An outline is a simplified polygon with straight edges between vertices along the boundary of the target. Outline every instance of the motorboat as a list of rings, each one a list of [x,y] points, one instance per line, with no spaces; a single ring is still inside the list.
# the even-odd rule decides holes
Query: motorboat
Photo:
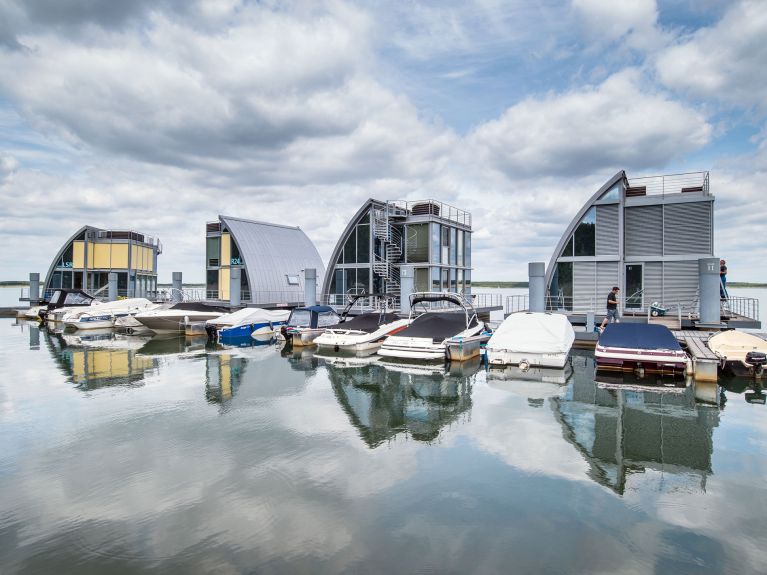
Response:
[[[21,319],[38,320],[42,319],[41,318],[40,312],[47,307],[47,303],[46,305],[37,305],[26,308],[17,309],[17,317]]]
[[[380,294],[361,294],[352,297],[342,313],[341,322],[336,326],[327,329],[315,339],[315,343],[322,349],[328,349],[338,352],[361,352],[378,349],[386,338],[402,330],[412,322],[411,318],[403,318],[387,310],[387,297]],[[349,313],[360,298],[382,298],[384,305],[380,310],[362,313],[355,316],[349,317]]]
[[[600,335],[596,345],[595,358],[598,370],[630,372],[642,372],[673,376],[684,376],[689,359],[676,338],[666,326],[659,324],[627,323],[614,323],[608,325]]]
[[[380,356],[404,359],[431,360],[446,360],[447,341],[454,338],[468,338],[481,334],[485,327],[484,322],[480,321],[474,308],[460,294],[445,292],[417,292],[410,295],[410,325],[385,340],[378,352]],[[424,311],[418,311],[419,304]]]
[[[716,334],[709,338],[708,346],[720,359],[722,363],[722,371],[734,376],[764,378],[767,359],[767,341],[753,334],[735,330],[728,330]]]
[[[145,326],[132,315],[126,315],[124,316],[116,317],[114,321],[114,329],[122,333],[130,335],[150,335],[154,333],[152,330]],[[167,308],[169,305],[161,304],[154,309],[161,307]]]
[[[66,313],[61,319],[66,328],[78,330],[88,330],[114,327],[116,318],[132,315],[158,306],[146,298],[128,298],[109,302],[99,303],[83,308],[77,308]]]
[[[274,337],[281,327],[285,325],[290,315],[290,310],[269,310],[253,307],[255,308],[246,308],[206,321],[206,329],[213,338],[221,341],[246,338],[254,336],[263,336]]]
[[[210,306],[200,302],[182,302],[166,307],[161,307],[137,313],[134,317],[140,323],[154,332],[160,334],[183,333],[187,323],[204,322],[219,317],[228,312],[225,308]]]
[[[65,314],[76,310],[75,308],[90,306],[99,303],[95,297],[82,290],[76,289],[61,289],[55,289],[47,305],[40,310],[40,318],[44,321],[53,323],[60,322]]]
[[[575,338],[574,330],[566,315],[560,314],[529,312],[520,312],[509,315],[495,331],[486,346],[489,365],[517,365],[525,367],[563,368]]]
[[[316,339],[330,327],[338,325],[341,319],[332,307],[319,305],[293,309],[286,324],[282,326],[280,333],[284,339],[295,347],[313,345]]]

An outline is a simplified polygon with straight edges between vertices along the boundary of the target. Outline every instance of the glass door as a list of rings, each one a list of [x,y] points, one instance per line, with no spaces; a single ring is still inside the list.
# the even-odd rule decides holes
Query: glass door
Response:
[[[625,309],[629,309],[638,310],[643,308],[643,264],[627,264],[625,268],[625,290],[624,294],[625,300]]]

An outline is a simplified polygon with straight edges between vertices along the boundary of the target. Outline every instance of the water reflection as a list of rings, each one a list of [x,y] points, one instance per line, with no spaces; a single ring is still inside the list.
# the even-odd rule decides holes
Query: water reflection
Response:
[[[431,442],[438,437],[442,428],[456,421],[470,411],[472,386],[480,365],[479,358],[471,361],[443,366],[396,364],[373,361],[367,365],[341,364],[328,361],[328,373],[336,398],[363,440],[369,447],[374,448],[403,432],[418,441]]]
[[[764,391],[764,381],[751,378],[730,378],[721,382],[722,388],[733,393],[742,395],[745,401],[752,404],[763,405],[767,402],[767,395]],[[725,396],[724,401],[727,401]]]
[[[694,387],[690,386],[674,391],[653,391],[601,386],[593,380],[591,366],[594,358],[583,355],[577,359],[584,364],[585,369],[577,369],[564,395],[552,399],[552,408],[562,428],[564,438],[581,452],[590,465],[590,478],[622,495],[633,475],[653,470],[674,475],[687,480],[687,489],[705,489],[706,479],[710,473],[713,447],[712,430],[719,425],[719,409],[696,403]]]

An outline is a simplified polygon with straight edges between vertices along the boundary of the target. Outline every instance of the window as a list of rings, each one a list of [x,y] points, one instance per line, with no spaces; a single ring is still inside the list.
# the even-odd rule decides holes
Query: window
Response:
[[[461,230],[457,230],[457,243],[456,247],[457,257],[457,266],[464,266],[464,232]]]
[[[207,267],[218,267],[220,264],[220,237],[208,237],[206,240],[206,247]]]
[[[340,318],[336,313],[331,311],[319,313],[317,327],[324,327],[334,325],[338,323]]]
[[[368,224],[357,225],[357,238],[356,263],[369,263],[370,259],[370,225]]]
[[[239,249],[234,239],[230,239],[231,250],[230,257],[230,265],[241,265],[243,264]]]
[[[286,277],[287,284],[291,286],[296,286],[300,285],[300,279],[298,275],[293,275],[288,274]]]
[[[457,242],[456,238],[457,234],[457,229],[450,227],[450,265],[456,265],[457,259],[456,260],[457,252],[456,248]]]
[[[573,289],[572,274],[573,266],[572,262],[558,262],[552,280],[550,288],[550,302],[548,308],[556,310],[562,309],[567,310],[572,309],[573,297]]]
[[[431,291],[440,291],[440,268],[436,267],[431,267]]]
[[[441,291],[448,291],[450,283],[450,270],[447,268],[443,268],[441,271],[441,285],[440,287]]]
[[[356,263],[356,252],[357,248],[356,235],[356,228],[350,234],[344,246],[343,255],[344,259],[344,263]]]
[[[570,236],[569,240],[564,249],[562,253],[562,256],[568,257],[572,257],[573,256],[574,248],[574,241],[573,236]]]
[[[311,312],[307,310],[293,310],[288,321],[288,325],[292,327],[309,327],[311,320]]]
[[[216,299],[218,298],[219,284],[219,274],[218,270],[207,270],[206,279],[206,297]]]
[[[429,291],[429,268],[415,268],[414,273],[414,288],[416,292],[424,292]]]
[[[620,191],[622,186],[620,182],[615,184],[599,198],[600,201],[607,200],[614,200],[616,201],[620,199]]]
[[[447,265],[449,262],[450,232],[450,228],[446,226],[441,226],[441,263]]]
[[[573,238],[575,256],[595,256],[596,211],[595,207],[591,207],[586,214],[576,229]]]
[[[429,239],[429,233],[428,224],[411,224],[406,227],[406,261],[409,263],[424,263],[428,262]]]
[[[471,232],[464,232],[464,266],[470,269],[471,265]]]
[[[471,293],[471,271],[467,269],[468,270],[465,270],[464,278],[464,282],[465,286],[464,291],[467,295]]]
[[[430,223],[431,233],[431,263],[440,263],[440,225],[436,223]]]
[[[463,269],[459,269],[458,271],[457,269],[457,289],[459,293],[463,293],[465,291],[464,278],[464,271]]]
[[[93,299],[80,293],[68,293],[65,298],[64,302],[63,302],[65,306],[72,305],[89,305]]]
[[[450,291],[455,292],[457,292],[457,278],[456,269],[451,269],[450,272]]]

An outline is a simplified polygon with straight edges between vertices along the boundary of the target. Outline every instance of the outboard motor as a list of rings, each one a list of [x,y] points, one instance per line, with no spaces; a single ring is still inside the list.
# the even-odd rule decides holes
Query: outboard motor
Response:
[[[764,352],[750,351],[745,355],[745,362],[757,377],[761,377],[763,373],[765,364],[767,364],[767,356]]]

